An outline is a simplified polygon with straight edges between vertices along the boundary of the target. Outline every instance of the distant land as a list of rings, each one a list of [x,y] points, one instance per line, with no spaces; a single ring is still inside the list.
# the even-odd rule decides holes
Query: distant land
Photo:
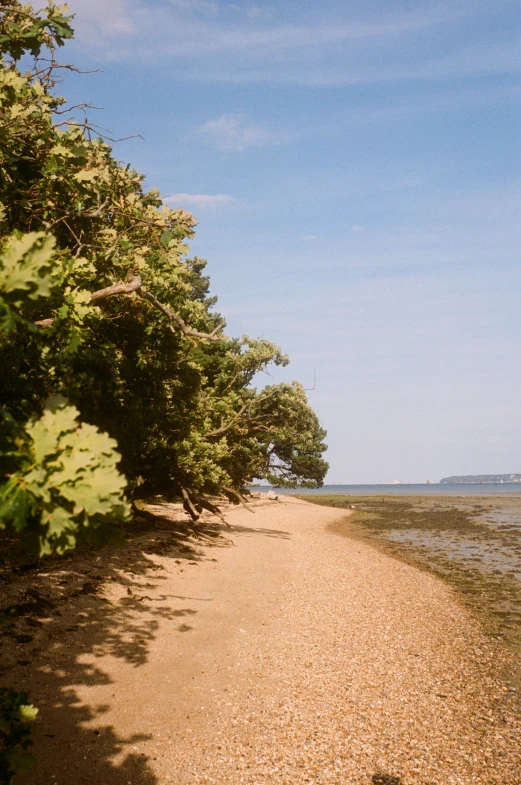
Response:
[[[521,474],[484,474],[482,475],[452,476],[441,479],[439,484],[477,483],[521,483]]]

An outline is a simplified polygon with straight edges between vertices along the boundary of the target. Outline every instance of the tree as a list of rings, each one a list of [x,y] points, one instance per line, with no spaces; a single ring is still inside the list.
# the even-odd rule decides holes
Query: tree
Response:
[[[186,241],[193,237],[195,220],[189,212],[166,208],[156,190],[144,191],[143,176],[115,159],[107,139],[97,136],[87,121],[78,124],[54,89],[61,68],[55,52],[73,35],[68,7],[50,4],[38,12],[16,0],[0,0],[0,529],[11,526],[42,556],[74,547],[79,536],[92,542],[112,536],[129,515],[131,501],[158,493],[180,496],[195,520],[204,507],[220,514],[207,494],[225,494],[234,501],[242,499],[242,485],[256,476],[280,485],[320,486],[328,466],[322,457],[325,434],[299,383],[272,385],[258,391],[253,385],[256,374],[271,364],[286,366],[288,359],[269,341],[224,336],[225,322],[215,310],[203,259],[189,257]],[[0,782],[9,782],[15,770],[29,761],[30,723],[37,713],[25,694],[2,688],[0,692]],[[22,73],[21,62],[31,58],[30,68]]]
[[[0,52],[4,58],[0,74],[0,231],[3,238],[40,235],[55,238],[51,287],[44,298],[27,298],[5,312],[14,325],[0,349],[0,402],[18,423],[41,417],[43,402],[59,393],[75,406],[83,419],[116,440],[121,457],[120,467],[132,498],[161,493],[183,496],[193,517],[207,496],[227,492],[234,498],[244,483],[256,477],[287,485],[320,485],[328,465],[322,460],[324,434],[300,384],[273,385],[258,391],[252,386],[256,374],[271,364],[285,365],[288,359],[269,341],[229,338],[222,333],[226,323],[214,310],[215,298],[210,296],[204,260],[189,257],[186,241],[193,237],[195,220],[189,212],[166,208],[156,190],[144,191],[143,176],[115,159],[107,139],[96,137],[88,121],[79,124],[67,114],[63,99],[55,94],[57,63],[54,51],[73,35],[66,6],[49,6],[38,14],[15,0],[0,5]],[[35,57],[31,70],[21,73],[19,59],[27,52]]]
[[[25,531],[39,555],[74,547],[78,531],[91,539],[105,529],[105,524],[125,521],[129,511],[124,496],[126,481],[116,468],[120,458],[114,441],[91,425],[78,422],[79,411],[59,395],[55,395],[44,402],[42,417],[33,416],[30,421],[21,426],[6,409],[0,409],[0,421],[3,426],[0,437],[0,470],[5,480],[0,488],[0,529],[8,523],[18,532]],[[41,232],[32,232],[19,237],[10,236],[0,260],[0,335],[5,337],[20,329],[34,334],[39,329],[19,315],[24,305],[50,296],[54,286],[52,271],[55,263],[53,238]]]

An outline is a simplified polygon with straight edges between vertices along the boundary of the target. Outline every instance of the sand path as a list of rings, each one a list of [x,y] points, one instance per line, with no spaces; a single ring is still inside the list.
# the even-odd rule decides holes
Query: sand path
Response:
[[[95,612],[104,615],[104,635],[94,642],[88,625],[75,633],[73,645],[63,647],[62,704],[53,704],[50,676],[60,678],[58,648],[52,662],[40,662],[40,681],[32,688],[51,704],[38,743],[37,765],[31,774],[15,780],[33,785],[195,785],[201,783],[268,785],[313,783],[317,785],[493,785],[521,785],[521,728],[516,710],[517,695],[495,677],[490,665],[501,656],[499,647],[484,637],[445,584],[354,539],[347,539],[329,528],[346,513],[284,497],[250,513],[241,509],[230,513],[232,547],[200,547],[200,558],[190,561],[156,553],[141,572],[123,571],[104,586],[105,598]],[[87,618],[94,611],[92,603],[74,612]]]

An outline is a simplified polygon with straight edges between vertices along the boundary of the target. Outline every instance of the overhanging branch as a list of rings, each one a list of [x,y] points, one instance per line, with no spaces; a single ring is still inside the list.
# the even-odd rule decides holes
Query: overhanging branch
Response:
[[[229,423],[218,428],[212,431],[206,433],[203,437],[205,439],[212,437],[218,436],[222,435],[231,429],[236,423],[249,406],[250,402],[245,403],[239,411],[232,419]]]
[[[155,298],[152,294],[142,288],[142,279],[138,276],[133,276],[127,284],[116,284],[97,291],[91,294],[91,303],[114,296],[122,294],[128,295],[134,292],[143,299],[145,299],[169,318],[171,332],[176,333],[172,323],[175,323],[179,329],[184,335],[216,342],[221,340],[221,336],[217,334],[227,324],[223,319],[214,329],[211,333],[206,333],[195,330],[187,326],[181,316]],[[53,318],[48,318],[34,322],[36,325],[43,328],[51,326],[55,319]]]
[[[200,514],[193,504],[187,491],[184,487],[180,486],[182,497],[184,501],[183,505],[192,518],[194,522],[198,520],[200,516]]]
[[[247,503],[243,496],[237,491],[232,488],[228,487],[222,487],[225,493],[236,498],[249,512],[253,513],[255,512]]]
[[[167,306],[158,301],[151,293],[141,288],[137,290],[138,295],[147,300],[167,316],[170,321],[170,328],[174,333],[175,331],[171,322],[175,322],[184,335],[215,341],[222,340],[217,334],[226,324],[226,320],[222,320],[211,333],[204,333],[193,329],[187,326],[181,316],[173,311]]]
[[[206,439],[213,437],[220,436],[227,432],[235,426],[247,409],[249,409],[247,418],[245,420],[245,424],[257,431],[263,431],[268,432],[272,429],[269,425],[265,425],[263,421],[267,419],[269,423],[269,416],[265,414],[260,414],[252,416],[251,411],[252,405],[261,403],[269,397],[271,393],[259,396],[256,400],[254,399],[247,401],[226,425],[223,424],[218,428],[204,434],[203,438]]]

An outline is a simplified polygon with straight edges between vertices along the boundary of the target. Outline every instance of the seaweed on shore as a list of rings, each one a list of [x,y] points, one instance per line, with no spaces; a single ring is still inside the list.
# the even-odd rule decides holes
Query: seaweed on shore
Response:
[[[338,533],[370,540],[393,555],[437,575],[448,583],[456,590],[466,606],[478,617],[487,633],[504,641],[514,653],[520,668],[515,680],[521,679],[521,496],[466,498],[419,496],[362,496],[317,494],[300,497],[309,502],[349,510],[353,513],[342,522],[331,527]]]

